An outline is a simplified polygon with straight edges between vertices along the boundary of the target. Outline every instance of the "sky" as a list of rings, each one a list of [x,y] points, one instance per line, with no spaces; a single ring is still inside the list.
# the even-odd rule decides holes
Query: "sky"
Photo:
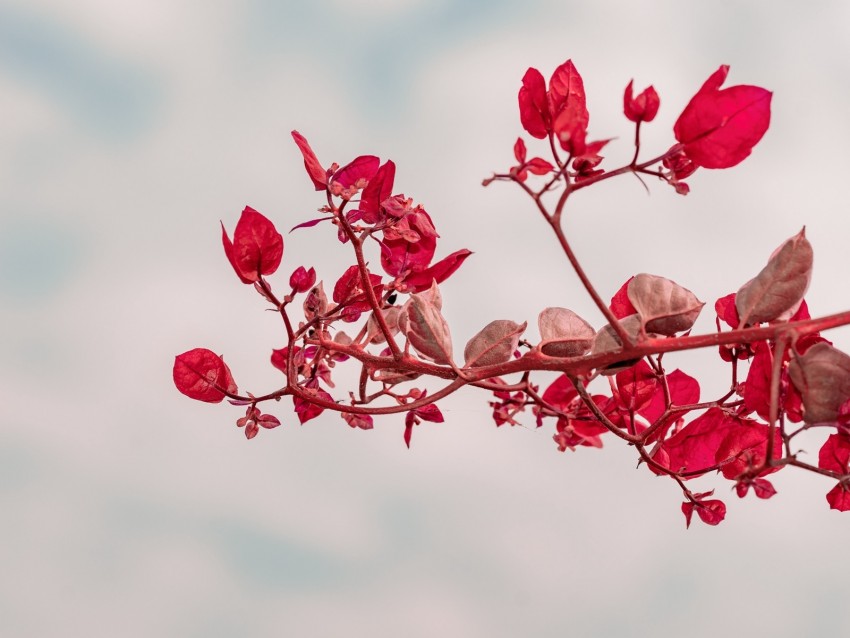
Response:
[[[771,128],[750,158],[729,171],[697,171],[686,198],[659,184],[620,178],[581,193],[567,213],[566,230],[597,288],[609,297],[633,273],[649,272],[675,279],[710,305],[757,273],[775,247],[805,226],[817,258],[808,303],[813,315],[847,310],[846,252],[836,238],[849,236],[846,140],[850,139],[850,5],[844,2],[641,3],[548,1],[348,0],[211,2],[4,0],[0,6],[0,379],[4,398],[0,421],[0,635],[11,636],[221,637],[250,635],[463,637],[560,636],[715,636],[719,631],[775,636],[848,634],[848,516],[827,510],[828,481],[799,472],[779,472],[773,500],[737,499],[721,480],[703,479],[730,507],[724,524],[685,529],[678,486],[637,468],[634,452],[610,439],[602,449],[558,453],[549,428],[494,428],[483,393],[463,392],[441,404],[447,421],[417,427],[410,451],[402,443],[402,419],[382,419],[370,432],[354,431],[333,414],[299,426],[286,401],[270,409],[284,424],[248,442],[235,424],[240,408],[194,402],[176,392],[170,375],[175,354],[200,346],[223,353],[242,389],[259,393],[280,387],[280,374],[268,364],[269,350],[283,346],[280,324],[234,275],[221,250],[219,221],[232,230],[244,205],[253,206],[286,231],[321,207],[288,132],[299,129],[325,164],[371,153],[397,163],[396,188],[426,206],[440,234],[439,255],[467,247],[475,253],[441,289],[455,342],[462,344],[493,318],[530,322],[547,306],[568,306],[597,326],[603,323],[527,200],[507,184],[480,187],[482,178],[509,167],[520,127],[515,94],[530,65],[547,75],[569,57],[585,79],[592,138],[613,137],[605,163],[628,162],[632,132],[621,112],[625,84],[656,87],[662,108],[643,138],[648,153],[669,148],[674,120],[695,90],[721,63],[732,66],[728,83],[761,85],[774,92]],[[287,232],[279,282],[299,265],[313,266],[331,284],[351,260],[326,227]],[[714,352],[676,357],[675,364],[701,379],[705,393],[723,392],[726,376]],[[850,331],[829,334],[837,346],[850,349]],[[713,316],[706,311],[696,328],[713,330]]]

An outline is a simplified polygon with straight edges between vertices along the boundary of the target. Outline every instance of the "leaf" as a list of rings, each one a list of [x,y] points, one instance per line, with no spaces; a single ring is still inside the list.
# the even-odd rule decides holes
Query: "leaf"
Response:
[[[373,419],[371,415],[359,413],[350,413],[342,412],[341,416],[351,428],[357,428],[365,430],[373,429]]]
[[[660,104],[660,100],[653,86],[648,87],[636,97],[633,96],[633,81],[630,81],[624,93],[624,114],[631,122],[650,122],[655,118]]]
[[[274,274],[280,263],[283,251],[283,239],[269,220],[251,207],[245,206],[235,229],[232,243],[222,224],[222,241],[226,255],[237,275],[243,283],[255,283],[264,275]]]
[[[645,331],[673,337],[677,332],[690,330],[704,305],[693,293],[668,279],[654,275],[640,274],[634,277],[628,285],[628,298],[641,317]]]
[[[380,207],[382,202],[391,196],[395,174],[395,165],[391,160],[387,160],[379,169],[363,190],[358,208],[362,215],[362,219],[367,223],[372,224],[379,222],[381,218]]]
[[[317,191],[325,190],[327,185],[327,172],[321,165],[306,139],[299,133],[293,130],[291,134],[303,156],[305,168]]]
[[[527,326],[526,321],[521,324],[508,320],[495,320],[487,325],[473,337],[469,341],[464,350],[464,357],[467,367],[477,367],[500,364],[509,361],[517,347],[520,336],[525,330]]]
[[[377,172],[381,162],[378,157],[370,155],[363,155],[356,158],[336,172],[332,177],[331,184],[333,194],[337,195],[347,200],[354,196],[356,192],[365,187]]]
[[[552,128],[563,149],[575,156],[582,155],[585,151],[585,144],[586,132],[589,120],[589,116],[586,106],[586,98],[582,78],[570,59],[555,70],[550,80],[548,96],[549,100],[549,108],[553,121]]]
[[[405,332],[409,342],[419,354],[439,364],[449,364],[452,359],[452,342],[448,325],[440,312],[441,299],[437,285],[433,284],[431,290],[421,293],[413,294],[406,303],[399,324]]]
[[[819,451],[819,456],[818,467],[822,469],[834,472],[840,475],[844,475],[848,473],[848,463],[850,463],[850,436],[844,433],[837,433],[829,436]]]
[[[585,354],[592,347],[596,332],[591,325],[571,310],[558,307],[550,307],[542,310],[538,317],[538,325],[542,341],[539,348],[545,355],[555,357],[573,357]]]
[[[291,289],[297,293],[304,293],[309,291],[315,283],[316,277],[315,269],[312,266],[308,271],[303,266],[299,266],[292,274],[289,281]]]
[[[594,341],[591,351],[591,355],[596,355],[604,353],[616,351],[622,349],[622,344],[617,334],[610,324],[607,324],[597,332]],[[625,329],[627,335],[634,341],[640,333],[641,323],[641,319],[638,314],[634,314],[619,320],[620,325]]]
[[[543,139],[547,136],[551,123],[546,91],[545,80],[540,72],[534,68],[529,68],[524,75],[518,97],[521,123],[524,129],[535,138]]]
[[[768,129],[770,121],[770,106],[772,93],[760,87],[741,85],[720,90],[720,86],[725,79],[729,66],[722,66],[707,80],[685,108],[674,125],[675,138],[683,145],[683,151],[696,165],[708,168],[727,168],[737,164],[747,157]]]
[[[825,342],[821,342],[813,345],[802,355],[792,359],[788,371],[794,385],[801,394],[804,408],[803,416],[806,423],[834,422],[837,418],[842,404],[850,398],[850,356]]]
[[[808,288],[811,279],[813,260],[813,250],[805,235],[805,227],[799,233],[782,244],[771,256],[767,264],[756,277],[742,286],[736,295],[735,302],[741,325],[752,325],[772,321],[784,321],[791,317],[798,309]]]
[[[403,279],[403,285],[404,289],[409,292],[421,292],[429,288],[432,284],[432,282],[441,283],[457,271],[466,259],[473,253],[467,249],[461,249],[451,254],[421,271],[412,273]]]
[[[844,483],[838,483],[834,488],[827,493],[826,499],[832,509],[840,511],[850,511],[850,491]]]
[[[641,360],[635,365],[626,370],[618,372],[615,378],[620,404],[623,408],[632,411],[637,411],[647,407],[658,389],[661,389],[656,374],[645,360]]]
[[[768,425],[747,419],[740,421],[740,427],[732,429],[720,443],[715,454],[715,461],[720,467],[723,476],[728,479],[733,480],[764,463],[766,456],[769,430]],[[772,456],[774,460],[780,459],[782,455],[782,439],[780,430],[776,429],[774,433],[774,441]],[[758,476],[762,476],[780,470],[779,466],[763,470]]]
[[[686,519],[686,527],[689,527],[693,512],[696,511],[700,519],[705,523],[713,526],[718,524],[724,520],[726,513],[726,506],[721,500],[715,499],[710,499],[706,500],[701,500],[696,504],[690,501],[683,503],[681,507]]]
[[[656,452],[655,460],[674,472],[695,472],[714,466],[718,448],[727,435],[735,429],[741,427],[741,420],[717,408],[711,408],[688,424],[678,432],[664,441],[660,449]]]
[[[612,298],[609,307],[613,315],[618,319],[622,319],[633,314],[637,313],[637,310],[632,304],[628,297],[628,286],[635,277],[630,277],[620,288]]]
[[[173,380],[178,390],[185,395],[196,400],[212,403],[220,403],[225,397],[225,391],[235,395],[237,387],[228,368],[221,357],[208,349],[196,348],[176,356],[173,368]]]

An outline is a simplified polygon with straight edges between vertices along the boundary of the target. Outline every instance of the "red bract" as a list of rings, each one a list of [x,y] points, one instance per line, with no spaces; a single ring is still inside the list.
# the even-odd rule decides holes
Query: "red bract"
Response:
[[[359,190],[363,189],[376,174],[379,168],[380,162],[379,158],[371,155],[364,155],[356,158],[333,174],[329,187],[331,193],[346,200],[351,199]]]
[[[630,81],[626,88],[624,95],[624,114],[631,122],[650,122],[655,118],[660,104],[660,100],[653,86],[649,86],[637,96],[633,96],[633,81]]]
[[[770,122],[770,105],[772,93],[760,87],[743,85],[720,89],[730,68],[724,64],[708,79],[682,112],[674,126],[675,138],[682,144],[685,153],[696,165],[708,168],[730,168],[745,159],[767,130]]]
[[[382,202],[391,197],[395,174],[395,164],[389,159],[377,171],[363,190],[358,208],[360,219],[369,224],[377,223],[382,220],[381,208]]]
[[[615,318],[620,319],[636,314],[637,310],[629,299],[628,290],[629,285],[634,278],[632,277],[626,281],[612,298],[610,302],[609,307]]]
[[[529,68],[522,79],[522,86],[519,92],[519,98],[520,117],[523,128],[532,136],[543,140],[551,129],[551,116],[549,110],[545,81],[541,73],[536,68]]]
[[[366,311],[370,307],[366,290],[363,285],[359,267],[354,264],[346,270],[334,286],[333,299],[337,304],[346,304],[345,313],[342,318],[346,321],[356,321],[362,312]],[[369,273],[368,278],[376,296],[380,297],[383,288],[380,275]]]
[[[222,223],[222,241],[226,255],[237,275],[243,283],[255,283],[264,275],[274,274],[281,261],[283,250],[283,240],[271,221],[250,207],[245,207],[237,224],[232,242],[228,236]]]
[[[407,412],[405,419],[404,441],[407,447],[410,447],[412,431],[413,427],[422,421],[426,421],[438,423],[444,422],[444,418],[441,412],[437,406],[433,404],[429,404],[414,409]],[[424,398],[424,392],[421,397]]]
[[[421,292],[431,287],[432,282],[441,283],[453,274],[472,253],[466,249],[462,249],[451,254],[427,268],[417,272],[412,272],[404,277],[397,286],[400,291],[414,293]]]
[[[327,171],[321,165],[306,139],[299,133],[293,130],[291,134],[303,156],[305,168],[317,191],[325,190],[327,186]]]
[[[535,138],[542,139],[551,133],[558,139],[562,148],[574,156],[582,155],[585,151],[585,140],[589,118],[582,78],[570,59],[554,70],[547,92],[543,77],[537,69],[529,68],[523,79],[519,95],[520,118],[524,129]]]
[[[292,274],[290,278],[290,286],[295,293],[304,293],[309,291],[315,283],[316,279],[316,274],[314,269],[312,266],[308,271],[303,266],[299,266]]]
[[[173,380],[178,390],[185,395],[196,400],[213,403],[219,403],[225,398],[226,394],[235,394],[238,390],[229,369],[221,357],[207,349],[197,348],[178,355],[175,359],[173,370]]]
[[[690,526],[692,516],[694,511],[696,511],[700,519],[705,523],[713,526],[718,524],[724,520],[726,512],[726,507],[724,503],[717,499],[704,499],[703,497],[713,494],[709,492],[707,493],[694,495],[696,503],[690,501],[683,503],[681,507],[686,519],[686,527]]]

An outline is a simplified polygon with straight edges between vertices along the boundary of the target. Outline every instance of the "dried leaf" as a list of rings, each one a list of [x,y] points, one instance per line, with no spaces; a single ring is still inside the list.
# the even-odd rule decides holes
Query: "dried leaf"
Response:
[[[841,405],[850,398],[850,356],[825,342],[813,344],[804,354],[793,359],[790,364],[789,371],[793,384],[801,394],[804,408],[803,415],[806,424],[836,421]]]
[[[539,348],[545,355],[555,357],[573,357],[582,355],[592,348],[595,335],[595,331],[590,324],[568,308],[552,307],[542,310],[538,317],[538,325],[542,341]]]
[[[769,259],[768,263],[756,277],[743,285],[737,293],[735,303],[742,325],[752,325],[772,321],[783,321],[793,316],[799,307],[808,288],[811,278],[813,259],[813,250],[805,235],[805,227],[799,233],[782,244]]]
[[[521,324],[508,320],[495,320],[487,325],[468,342],[464,350],[464,356],[467,367],[476,367],[501,364],[509,361],[517,347],[520,336],[526,330],[527,322]]]
[[[704,306],[693,293],[672,281],[662,277],[646,274],[638,274],[628,284],[628,298],[642,319],[645,331],[670,336],[690,329]]]

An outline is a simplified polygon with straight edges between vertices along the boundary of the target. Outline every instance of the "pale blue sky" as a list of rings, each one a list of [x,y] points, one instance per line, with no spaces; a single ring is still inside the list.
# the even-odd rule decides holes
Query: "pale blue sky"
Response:
[[[719,64],[731,64],[730,84],[760,84],[775,91],[772,128],[751,157],[734,170],[697,173],[687,199],[652,183],[650,197],[634,179],[609,184],[575,201],[567,229],[599,288],[610,296],[628,276],[643,271],[674,278],[708,302],[737,288],[760,268],[774,247],[805,225],[817,257],[808,306],[820,315],[850,307],[846,283],[847,204],[850,13],[845,2],[797,3],[450,2],[377,0],[296,2],[75,2],[6,0],[0,7],[0,370],[4,401],[0,419],[0,634],[6,636],[428,636],[505,638],[515,636],[716,636],[719,627],[757,636],[842,635],[849,631],[846,540],[850,517],[826,510],[827,481],[788,472],[776,476],[777,496],[769,502],[738,501],[723,483],[707,480],[730,505],[726,523],[685,531],[677,486],[636,469],[632,451],[608,440],[605,449],[559,454],[547,430],[493,428],[483,394],[468,393],[445,403],[445,424],[419,426],[410,452],[401,443],[401,420],[378,420],[374,432],[354,432],[332,415],[300,427],[283,403],[276,412],[285,425],[248,443],[234,425],[239,409],[190,402],[172,388],[173,355],[199,345],[224,353],[242,388],[262,391],[281,381],[266,359],[281,342],[280,327],[233,274],[221,251],[219,219],[230,229],[247,203],[286,229],[314,214],[318,202],[288,132],[300,129],[326,164],[369,152],[397,161],[397,188],[425,204],[442,236],[439,255],[466,247],[476,252],[442,290],[457,345],[494,318],[530,321],[546,306],[565,305],[600,324],[527,202],[506,185],[480,188],[481,178],[509,166],[519,126],[515,92],[528,65],[549,72],[572,57],[588,87],[592,137],[612,137],[610,162],[628,159],[631,131],[620,112],[625,84],[655,85],[662,98],[658,121],[645,132],[647,149],[662,150],[672,142],[670,127],[690,95]],[[332,282],[350,258],[322,226],[287,235],[282,277],[304,263]],[[690,373],[708,368],[704,388],[726,383],[713,352],[675,361]],[[838,330],[831,337],[847,350],[850,334]],[[712,329],[708,313],[697,326]]]

